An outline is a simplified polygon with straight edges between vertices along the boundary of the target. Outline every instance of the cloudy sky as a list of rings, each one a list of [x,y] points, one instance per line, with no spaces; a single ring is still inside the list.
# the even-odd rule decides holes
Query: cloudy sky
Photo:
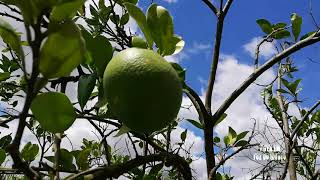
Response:
[[[264,35],[255,21],[262,18],[269,20],[272,23],[284,22],[290,24],[290,16],[293,12],[299,14],[303,19],[302,35],[315,29],[315,26],[310,15],[310,0],[295,1],[287,0],[261,0],[257,1],[247,0],[237,1],[235,0],[230,10],[225,23],[221,51],[222,54],[218,71],[217,80],[214,91],[214,96],[212,101],[213,109],[216,109],[223,101],[249,74],[253,72],[253,58],[256,46]],[[187,83],[193,87],[203,99],[206,89],[206,85],[210,67],[215,29],[215,18],[211,11],[199,0],[153,0],[170,10],[174,19],[175,32],[183,37],[186,42],[186,47],[180,54],[174,57],[169,57],[168,60],[179,62],[183,67],[187,69]],[[225,121],[218,125],[215,129],[216,135],[221,137],[227,133],[228,126],[232,126],[237,132],[248,130],[253,126],[253,118],[257,120],[261,125],[266,122],[271,126],[276,126],[262,104],[260,93],[261,88],[257,86],[252,86],[227,110],[228,116]],[[302,86],[303,90],[300,98],[304,99],[303,105],[306,107],[311,106],[314,102],[320,98],[319,92],[320,87],[318,78],[320,74],[320,70],[319,45],[314,45],[294,55],[295,63],[300,71],[296,74],[298,78],[303,78]],[[248,179],[250,176],[244,168],[257,167],[257,164],[252,163],[248,159],[240,158],[229,161],[227,165],[236,179]],[[261,48],[261,64],[274,55],[277,51],[271,43],[264,43]],[[205,172],[204,159],[202,158],[193,163],[198,172],[198,179],[206,179]],[[276,73],[274,70],[269,70],[261,77],[256,81],[263,84],[272,81]],[[320,16],[319,1],[312,1],[313,14],[316,19],[320,21]],[[180,116],[186,118],[197,118],[195,111],[194,110],[181,110]],[[189,124],[185,122],[180,125],[193,131],[197,136],[202,137],[201,132],[195,129]],[[140,1],[139,6],[146,10],[149,4],[149,1]],[[187,105],[192,103],[185,98],[183,102]],[[219,1],[212,0],[215,4]],[[291,112],[296,112],[293,107]],[[310,57],[314,62],[310,61]]]
[[[214,111],[230,93],[237,88],[240,83],[253,72],[253,58],[255,47],[262,37],[262,33],[256,23],[256,19],[264,18],[273,23],[283,22],[290,23],[290,14],[295,12],[303,17],[303,24],[302,35],[315,29],[313,22],[309,13],[309,0],[291,1],[293,0],[261,0],[257,1],[247,0],[243,0],[239,1],[235,0],[233,5],[226,19],[221,50],[220,64],[212,102]],[[175,56],[167,57],[167,60],[177,62],[187,69],[187,83],[197,91],[199,95],[203,98],[205,93],[211,60],[214,35],[215,31],[215,18],[210,10],[199,0],[154,0],[153,2],[160,4],[169,10],[173,16],[175,28],[175,33],[183,37],[186,43],[184,50],[179,54]],[[227,112],[229,117],[215,128],[215,136],[223,137],[227,132],[228,126],[232,126],[237,132],[251,130],[255,118],[259,123],[263,123],[271,118],[262,104],[260,94],[261,88],[253,85],[234,102]],[[303,78],[302,86],[304,90],[301,98],[304,99],[303,105],[307,107],[311,105],[319,98],[320,86],[317,78],[320,74],[320,70],[319,45],[314,45],[294,55],[295,62],[300,71],[297,76]],[[192,152],[198,159],[192,163],[192,167],[195,171],[195,177],[200,180],[206,179],[205,164],[203,153],[203,143],[202,133],[187,122],[182,121],[172,137],[173,141],[179,141],[179,134],[186,128],[189,130],[187,138],[187,145],[193,146]],[[82,120],[77,120],[75,124],[66,132],[68,136],[74,143],[74,148],[78,148],[83,137],[88,137],[94,140],[96,137],[88,123]],[[245,179],[251,176],[247,172],[243,169],[245,164],[250,168],[256,166],[245,159],[234,159],[227,163],[227,169],[238,179]],[[261,48],[261,58],[262,62],[273,56],[277,51],[271,43],[266,43]],[[198,117],[193,107],[189,109],[181,109],[178,117],[185,118],[197,119]],[[271,82],[275,76],[275,71],[271,69],[265,73],[256,81],[262,84]],[[320,2],[313,1],[313,12],[315,17],[320,21],[320,9],[318,9]],[[145,11],[152,0],[140,0],[138,5]],[[76,84],[67,92],[72,100],[76,97]],[[129,23],[130,29],[140,33],[133,20]],[[191,105],[191,101],[184,97],[183,102],[183,106]],[[14,131],[14,128],[7,130],[1,129],[2,135]],[[24,142],[28,142],[32,137],[31,133],[27,133]],[[69,141],[65,139],[63,145],[70,147]],[[111,139],[112,144],[116,144],[119,139]],[[270,126],[275,125],[273,121],[267,121]],[[121,141],[124,147],[125,141]],[[17,123],[13,122],[13,127]]]

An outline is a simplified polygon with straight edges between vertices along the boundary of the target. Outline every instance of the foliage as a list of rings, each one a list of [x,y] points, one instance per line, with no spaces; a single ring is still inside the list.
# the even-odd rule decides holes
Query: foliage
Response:
[[[178,142],[173,142],[171,138],[177,130],[178,123],[183,119],[178,118],[170,123],[164,128],[151,134],[144,134],[129,129],[112,111],[112,105],[107,99],[108,92],[103,86],[103,74],[111,59],[119,52],[132,47],[153,51],[163,57],[177,54],[182,51],[185,43],[179,35],[175,34],[174,21],[168,10],[162,6],[152,3],[145,12],[137,6],[138,0],[101,0],[88,3],[84,0],[0,0],[1,5],[8,8],[10,12],[0,14],[16,21],[25,27],[25,33],[19,32],[7,21],[0,19],[0,35],[6,46],[3,50],[0,62],[0,101],[4,106],[0,116],[0,128],[12,128],[11,122],[17,122],[17,131],[9,134],[1,133],[0,144],[0,174],[14,174],[10,176],[0,176],[0,179],[41,179],[45,177],[52,179],[77,179],[81,177],[99,179],[108,177],[115,178],[122,176],[132,179],[192,179],[194,175],[190,165],[196,158],[191,152],[187,142],[191,131],[186,129],[179,133]],[[179,63],[170,63],[183,85],[183,91],[197,111],[199,118],[184,120],[204,134],[205,146],[204,151],[207,167],[208,179],[233,179],[224,169],[225,163],[245,149],[253,149],[256,145],[252,142],[256,134],[254,130],[239,132],[235,131],[235,127],[229,127],[226,135],[215,134],[214,129],[229,118],[226,112],[230,106],[262,73],[276,65],[279,74],[274,81],[266,86],[261,94],[266,108],[278,124],[288,156],[284,163],[274,162],[283,169],[282,179],[286,178],[287,166],[290,175],[297,173],[308,179],[317,178],[320,174],[316,167],[320,137],[320,111],[316,109],[319,103],[309,109],[302,108],[300,97],[302,79],[296,78],[293,73],[298,70],[294,65],[290,55],[320,41],[319,30],[313,30],[303,36],[303,18],[296,13],[292,13],[288,23],[280,22],[273,23],[266,19],[260,19],[256,21],[264,36],[256,51],[255,70],[214,112],[211,107],[212,91],[220,58],[220,46],[222,39],[223,25],[233,0],[221,1],[220,8],[210,1],[202,0],[212,11],[216,19],[215,43],[212,67],[209,74],[208,90],[204,100],[186,82],[186,70]],[[97,139],[84,138],[80,147],[68,147],[64,144],[68,139],[68,129],[78,120],[90,123]],[[279,53],[259,67],[259,47],[266,42],[275,42]],[[135,21],[143,35],[133,34],[126,27],[130,19]],[[67,95],[71,86],[77,86],[77,96],[73,98]],[[299,110],[299,115],[289,114],[290,104],[295,104]],[[27,130],[31,132],[36,141],[28,139],[26,143],[24,134]],[[125,150],[118,148],[114,140],[125,142]],[[298,157],[301,161],[290,164],[288,158]],[[262,169],[263,173],[274,170],[267,165]],[[311,145],[304,143],[306,139],[312,139]],[[7,164],[14,164],[12,169]]]

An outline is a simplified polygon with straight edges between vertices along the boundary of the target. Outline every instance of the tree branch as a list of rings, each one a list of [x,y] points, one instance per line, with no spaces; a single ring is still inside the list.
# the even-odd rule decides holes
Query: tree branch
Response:
[[[116,178],[132,170],[133,168],[138,167],[146,163],[154,162],[159,161],[166,161],[170,164],[171,164],[175,167],[176,167],[186,180],[190,180],[192,179],[191,170],[188,163],[181,157],[177,155],[165,153],[161,153],[159,154],[154,154],[146,156],[140,156],[134,159],[128,161],[124,163],[110,166],[106,167],[100,167],[93,169],[88,170],[74,175],[67,179],[68,180],[74,180],[78,178],[86,175],[90,175],[90,177],[94,179],[105,178],[107,177],[112,178],[112,177]]]
[[[309,111],[307,111],[307,112],[303,117],[302,119],[295,128],[292,132],[290,138],[292,140],[300,128],[304,122],[305,121],[307,120],[309,116],[320,104],[320,99],[318,102],[313,105]]]
[[[39,72],[38,67],[38,63],[40,52],[40,47],[42,40],[42,34],[40,30],[40,24],[37,24],[32,26],[34,30],[35,35],[35,39],[33,42],[31,39],[31,33],[29,28],[30,27],[26,25],[27,37],[29,43],[31,47],[33,56],[32,73],[27,85],[26,99],[24,105],[22,112],[20,114],[18,127],[14,138],[12,143],[8,145],[7,149],[10,154],[12,158],[14,163],[14,167],[21,169],[25,174],[25,175],[31,179],[40,179],[40,178],[39,174],[30,167],[29,166],[21,157],[19,150],[19,148],[24,129],[26,125],[26,120],[28,116],[28,112],[31,105],[31,103],[37,92],[34,92],[34,88]]]
[[[281,111],[281,117],[283,124],[283,133],[285,144],[285,148],[286,154],[291,154],[286,156],[290,158],[287,158],[286,160],[288,164],[288,168],[289,172],[290,180],[295,180],[297,179],[296,174],[296,165],[293,158],[293,154],[292,150],[294,150],[289,146],[293,145],[292,139],[288,139],[290,138],[289,119],[288,119],[284,105],[284,103],[281,92],[277,91],[277,97],[276,99],[279,105],[279,107]],[[278,77],[277,89],[281,89],[282,79],[281,80],[282,75],[281,71],[282,67],[281,64],[278,69]]]
[[[222,36],[224,21],[224,19],[219,17],[218,16],[218,21],[216,27],[215,44],[214,44],[212,60],[211,68],[209,77],[207,90],[205,98],[205,106],[207,111],[211,116],[211,104],[213,91],[216,75],[216,73],[218,65],[220,53],[220,49]]]
[[[223,165],[224,165],[225,162],[237,154],[241,152],[241,151],[246,149],[250,147],[260,145],[258,144],[248,144],[239,148],[235,151],[225,158],[224,158],[210,171],[209,180],[215,180],[214,177],[216,173],[217,170]]]
[[[223,9],[223,13],[224,15],[225,16],[230,8],[232,3],[233,3],[233,0],[228,0],[225,5]]]
[[[184,84],[184,91],[195,107],[199,115],[199,119],[202,124],[204,123],[204,119],[209,118],[210,116],[207,112],[205,107],[201,99],[195,91],[190,87],[186,84]]]
[[[233,1],[234,0],[228,0],[222,12],[216,14],[217,16],[216,32],[215,37],[212,60],[211,68],[209,77],[207,90],[205,98],[205,107],[210,117],[211,118],[205,118],[204,121],[204,131],[205,145],[205,149],[207,168],[207,173],[209,177],[210,172],[215,166],[215,155],[214,151],[213,134],[213,128],[215,124],[214,120],[215,121],[217,121],[219,117],[216,119],[212,120],[211,115],[212,115],[211,111],[212,105],[211,103],[215,80],[219,61],[221,44],[223,30],[224,22],[224,18],[225,18],[230,7]]]
[[[202,0],[209,8],[218,18],[219,14],[219,13],[216,7],[208,0]]]
[[[20,18],[12,15],[5,12],[0,12],[0,16],[8,17],[13,19],[19,22],[23,22],[24,21]]]
[[[284,58],[303,48],[318,42],[320,41],[320,31],[316,32],[316,33],[309,37],[296,43],[287,49],[272,58],[268,61],[262,66],[248,77],[236,90],[232,92],[232,94],[228,97],[214,114],[213,117],[214,121],[217,121],[221,116],[230,106],[247,88],[263,73],[270,68],[275,64],[280,61]]]

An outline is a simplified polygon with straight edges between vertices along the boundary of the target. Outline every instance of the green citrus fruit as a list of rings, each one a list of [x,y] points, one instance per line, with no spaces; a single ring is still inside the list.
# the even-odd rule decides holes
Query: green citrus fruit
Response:
[[[112,113],[129,128],[135,131],[145,133],[150,133],[162,129],[175,119],[181,106],[182,96],[182,84],[174,68],[162,57],[158,54],[150,50],[135,48],[130,48],[120,52],[114,56],[107,66],[103,76],[104,91]]]

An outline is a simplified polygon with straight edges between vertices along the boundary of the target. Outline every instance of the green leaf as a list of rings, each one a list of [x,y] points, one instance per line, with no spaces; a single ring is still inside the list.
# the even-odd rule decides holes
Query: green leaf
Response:
[[[242,139],[246,136],[249,131],[243,131],[245,132],[241,132],[241,133],[237,135],[237,141]]]
[[[66,95],[61,93],[55,92],[50,92],[44,93],[36,96],[31,105],[31,109],[35,117],[39,122],[42,128],[52,133],[61,133],[68,129],[72,125],[76,118],[76,114],[72,104]]]
[[[181,140],[184,142],[186,140],[187,134],[187,129],[181,133],[180,136]]]
[[[245,140],[240,140],[242,141],[238,141],[235,145],[235,147],[241,147],[246,145],[249,143]]]
[[[89,163],[88,159],[90,154],[90,149],[83,149],[82,151],[78,151],[80,152],[73,156],[76,158],[76,163],[79,168],[79,169],[84,170],[90,169],[89,168]]]
[[[77,11],[82,7],[85,1],[86,0],[71,0],[67,1],[64,1],[53,8],[50,15],[50,20],[55,21],[60,21],[64,20],[71,19],[75,16]]]
[[[0,2],[2,2],[9,5],[16,5],[18,0],[0,0]]]
[[[182,51],[183,47],[184,49],[185,42],[181,39],[183,38],[177,35],[175,35],[171,38],[168,38],[167,44],[165,46],[165,51],[162,55],[164,56],[177,54]]]
[[[95,17],[99,17],[99,12],[95,9],[96,8],[92,5],[91,4],[89,8],[91,16]]]
[[[103,94],[105,93],[103,87],[103,85],[101,84],[99,84],[98,89],[98,101],[95,105],[95,106],[100,108],[106,105],[107,104],[107,100],[105,95]]]
[[[131,41],[132,47],[136,47],[140,48],[147,49],[147,44],[144,40],[144,39],[137,36],[133,36],[132,39],[132,43]]]
[[[174,37],[174,30],[172,18],[168,11],[163,7],[156,4],[153,4],[148,8],[147,13],[147,22],[149,29],[150,27],[151,35],[158,48],[159,52],[159,54],[163,55],[163,56],[172,54],[172,44],[177,44],[177,39],[172,37]]]
[[[262,31],[266,33],[266,34],[270,34],[272,31],[272,26],[270,22],[268,20],[264,19],[258,19],[256,22],[260,27]]]
[[[24,160],[28,162],[29,162],[33,161],[36,157],[39,151],[39,146],[35,144],[33,144],[30,142],[28,142],[23,148],[21,152],[21,154]]]
[[[151,48],[153,47],[153,41],[150,30],[147,23],[146,17],[142,11],[137,7],[134,4],[130,3],[124,3],[124,5],[126,8],[130,16],[135,19],[136,22],[143,33],[146,39],[150,49]]]
[[[23,60],[24,58],[24,54],[22,49],[21,42],[20,38],[11,25],[2,19],[0,17],[0,35],[2,38],[4,42],[4,43],[8,44],[11,49],[16,52],[19,58]]]
[[[24,0],[22,1],[16,0],[15,3],[16,1],[15,5],[18,6],[21,11],[21,13],[25,22],[28,24],[29,24],[33,23],[37,21],[37,17],[38,17],[40,13],[43,8],[40,2],[40,0]]]
[[[312,31],[312,32],[307,33],[300,38],[300,40],[306,39],[308,37],[314,34],[315,32],[316,34],[316,31]]]
[[[68,21],[60,25],[52,25],[49,29],[51,32],[48,37],[46,41],[41,49],[40,56],[39,68],[41,73],[48,79],[61,77],[63,76],[67,76],[83,61],[85,52],[85,44],[81,35],[80,31],[75,23]],[[59,47],[59,49],[56,48]]]
[[[0,139],[0,148],[2,149],[6,149],[9,144],[11,143],[12,139],[11,134],[4,136]]]
[[[73,163],[73,157],[72,153],[65,149],[60,149],[60,154],[59,165],[61,169],[75,170],[76,168],[74,164]],[[45,156],[44,158],[48,160],[53,163],[54,163],[54,157],[52,156]]]
[[[224,120],[227,116],[226,112],[225,114],[224,112],[222,115],[215,124],[214,126],[218,125],[218,124]]]
[[[295,40],[296,42],[300,34],[301,30],[302,21],[302,17],[298,15],[295,13],[294,12],[291,16],[292,30],[293,35],[294,35]]]
[[[122,125],[119,130],[118,133],[113,137],[118,137],[131,131],[131,129],[124,125]]]
[[[113,55],[113,50],[112,46],[106,37],[99,35],[95,37],[93,37],[90,33],[85,30],[83,30],[82,33],[85,40],[86,44],[87,51],[92,59],[97,69],[99,78],[100,77],[103,77],[104,72],[107,65],[111,59]]]
[[[285,93],[289,94],[290,93],[283,89],[277,89],[276,91],[280,92],[281,93]]]
[[[282,29],[280,28],[284,28],[288,25],[285,23],[278,23],[272,26],[273,30]]]
[[[0,148],[0,167],[1,165],[5,160],[6,158],[6,154],[5,150]]]
[[[223,176],[218,172],[217,172],[215,176],[215,179],[218,180],[225,180]]]
[[[186,120],[196,127],[200,129],[203,129],[203,127],[201,123],[197,121],[190,119],[186,119]]]
[[[284,79],[281,79],[283,84],[284,84],[286,88],[290,91],[291,94],[295,95],[297,92],[297,88],[302,79],[298,79],[295,81],[291,83]]]
[[[297,80],[292,83],[291,82],[290,89],[293,93],[297,93],[297,88],[300,83],[302,79],[297,79]]]
[[[286,30],[283,30],[279,31],[275,33],[274,33],[273,37],[276,39],[282,39],[290,36],[290,32]]]
[[[215,142],[213,143],[219,143],[221,141],[219,137],[214,137],[213,141]]]
[[[177,54],[182,51],[185,45],[185,41],[182,40],[182,37],[175,35],[174,34],[173,41],[173,42],[175,49],[172,55]]]
[[[99,0],[98,4],[100,9],[105,8],[105,0]]]
[[[1,64],[0,65],[0,69],[4,72],[9,72],[11,73],[19,69],[20,69],[20,67],[17,62],[19,60],[15,59],[9,60],[8,57],[6,57],[3,53],[2,55],[2,59],[0,60]]]
[[[41,15],[43,15],[44,12],[42,11],[50,9],[55,5],[57,4],[59,0],[14,0],[14,2],[13,4],[17,6],[21,11],[24,21],[27,24],[31,24],[35,23],[40,19],[42,19],[38,17]]]
[[[229,133],[233,139],[234,138],[237,137],[237,133],[235,131],[232,127],[229,127]]]
[[[127,13],[123,15],[120,20],[120,25],[124,25],[128,23],[129,19],[129,14]]]
[[[94,74],[90,74],[92,75],[82,75],[79,80],[78,85],[78,98],[79,104],[82,110],[83,110],[84,107],[89,99],[94,88],[96,83],[96,75]]]
[[[40,77],[36,79],[36,82],[34,86],[34,90],[37,91],[38,91],[45,87],[45,86],[48,82],[49,81],[45,78]]]
[[[282,78],[281,81],[284,86],[288,89],[290,89],[290,84],[288,80],[287,82],[287,80]]]
[[[230,145],[236,142],[237,138],[237,134],[232,127],[229,127],[229,131],[227,137],[228,135],[228,141],[229,139],[228,144],[229,145]]]
[[[163,163],[159,163],[161,164],[154,165],[151,169],[149,173],[149,175],[157,175],[159,172],[159,170],[160,172],[164,165]]]
[[[185,80],[186,69],[182,68],[178,63],[170,62],[170,63],[172,66],[176,71],[178,75],[182,82],[186,81]]]
[[[138,2],[138,0],[122,0],[123,3],[130,3],[136,5]]]
[[[230,145],[230,137],[229,136],[225,136],[224,138],[224,142],[226,146]]]
[[[120,15],[116,15],[112,14],[110,16],[110,20],[115,24],[119,24],[120,17],[118,16]]]
[[[8,72],[3,72],[5,73],[0,73],[0,82],[3,81],[4,81],[10,78],[10,73]]]
[[[320,110],[318,110],[312,115],[311,119],[314,123],[314,121],[320,123]]]

